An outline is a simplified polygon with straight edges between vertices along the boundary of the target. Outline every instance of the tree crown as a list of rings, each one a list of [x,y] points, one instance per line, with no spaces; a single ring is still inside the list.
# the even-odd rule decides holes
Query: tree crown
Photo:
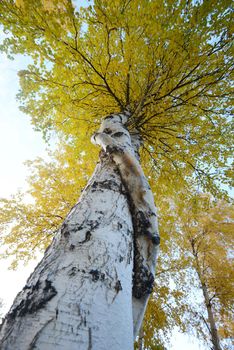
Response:
[[[7,35],[1,47],[11,56],[19,53],[31,56],[32,62],[27,69],[20,71],[21,91],[18,96],[21,101],[23,110],[31,115],[33,125],[48,134],[51,129],[79,144],[96,126],[104,115],[126,109],[132,112],[128,128],[138,130],[145,141],[145,150],[153,168],[175,174],[183,170],[183,177],[196,175],[200,182],[209,187],[213,180],[229,182],[227,161],[230,156],[231,139],[230,134],[230,104],[232,63],[231,58],[231,1],[160,1],[138,1],[117,0],[111,2],[104,0],[95,0],[93,4],[85,8],[76,9],[70,0],[17,0],[3,0],[1,4],[1,21]]]

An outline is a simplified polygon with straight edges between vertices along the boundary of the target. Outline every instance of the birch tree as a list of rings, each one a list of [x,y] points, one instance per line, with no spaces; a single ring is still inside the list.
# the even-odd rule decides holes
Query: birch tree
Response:
[[[159,298],[153,297],[148,306],[143,328],[141,333],[143,338],[136,349],[140,348],[140,343],[143,349],[170,348],[170,329],[175,326],[183,332],[196,337],[200,342],[203,348],[229,350],[232,343],[233,324],[232,320],[233,308],[233,258],[232,254],[233,238],[233,205],[229,202],[216,200],[208,194],[178,193],[177,202],[172,200],[174,209],[172,214],[176,217],[171,220],[167,215],[167,224],[164,229],[168,231],[172,237],[166,246],[172,250],[169,259],[163,243],[161,249],[165,255],[159,259],[156,275],[156,286],[155,293]],[[163,334],[168,340],[160,343],[161,338],[158,333],[164,330]],[[166,235],[162,228],[159,233],[165,239]]]
[[[230,339],[232,332],[233,296],[233,260],[231,252],[231,248],[233,244],[233,207],[230,203],[220,202],[216,202],[208,195],[198,195],[191,198],[187,203],[186,210],[180,215],[181,221],[181,229],[186,241],[184,247],[185,251],[190,252],[190,266],[195,270],[198,280],[198,285],[202,292],[204,306],[207,313],[195,312],[194,316],[205,325],[205,336],[211,343],[213,349],[217,350],[224,349],[228,349],[228,344],[225,346],[225,339]]]
[[[156,210],[148,181],[152,179],[168,193],[197,181],[205,188],[212,189],[217,194],[220,181],[229,184],[228,162],[231,142],[229,122],[232,66],[231,55],[231,2],[225,1],[212,2],[164,1],[110,1],[97,0],[87,8],[77,10],[70,1],[19,1],[5,0],[0,3],[0,17],[6,36],[1,48],[11,58],[16,54],[27,54],[33,59],[31,65],[19,72],[21,90],[18,96],[21,102],[23,111],[30,114],[33,125],[48,138],[51,131],[56,132],[59,138],[72,145],[72,150],[86,151],[85,164],[91,151],[87,138],[91,133],[93,143],[101,147],[100,159],[95,171],[78,202],[71,210],[56,233],[42,260],[28,280],[23,290],[17,297],[2,326],[2,349],[24,348],[52,349],[93,349],[133,349],[133,340],[139,330],[149,295],[152,291],[156,259],[159,241]],[[139,157],[139,146],[143,147],[142,164]],[[141,164],[145,167],[145,176]]]

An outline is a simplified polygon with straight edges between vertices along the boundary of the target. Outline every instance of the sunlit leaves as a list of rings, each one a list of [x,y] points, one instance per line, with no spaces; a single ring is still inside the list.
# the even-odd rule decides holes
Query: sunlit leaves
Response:
[[[231,111],[231,75],[233,70],[231,44],[232,40],[231,15],[231,1],[192,2],[184,1],[136,1],[118,0],[114,1],[96,0],[92,6],[76,9],[70,0],[32,1],[26,0],[17,2],[6,0],[1,2],[1,21],[9,34],[1,48],[10,54],[23,53],[31,56],[34,63],[20,75],[22,89],[19,95],[23,110],[31,115],[32,121],[36,128],[48,134],[52,129],[74,139],[79,144],[76,131],[79,127],[90,132],[99,122],[101,118],[108,113],[127,108],[133,113],[130,123],[130,128],[137,127],[144,139],[147,151],[157,163],[159,171],[164,171],[170,162],[171,172],[191,170],[201,184],[208,189],[214,183],[227,181],[228,170],[227,159],[231,156],[230,149],[233,139],[229,136],[231,129],[229,115]]]
[[[15,267],[18,261],[22,260],[26,261],[36,256],[36,253],[45,249],[51,241],[55,232],[61,224],[73,205],[77,202],[82,189],[86,184],[93,170],[97,155],[95,149],[91,151],[93,156],[78,150],[75,155],[73,145],[67,144],[50,155],[52,161],[45,161],[39,158],[32,162],[28,160],[27,165],[31,174],[28,178],[29,188],[28,192],[24,194],[20,193],[13,196],[9,199],[0,199],[1,210],[0,214],[1,244],[5,244],[6,250],[1,257],[6,257],[13,255],[15,259],[12,266]]]
[[[208,301],[211,304],[212,310],[221,339],[227,338],[231,336],[232,328],[231,316],[233,311],[233,259],[233,252],[230,248],[233,246],[234,210],[232,205],[221,201],[217,202],[207,195],[197,195],[188,200],[184,199],[185,207],[180,207],[178,214],[178,226],[183,236],[183,250],[188,253],[190,267],[195,270],[198,278],[198,286],[204,294],[204,287],[208,294],[209,301],[203,297],[203,303],[206,309]],[[206,321],[209,326],[209,321],[204,314],[202,322]]]
[[[233,217],[234,213],[233,206],[229,203],[221,201],[214,201],[211,196],[199,194],[189,196],[187,191],[184,195],[178,192],[177,201],[168,198],[168,203],[161,203],[160,227],[162,244],[157,266],[155,292],[149,303],[142,333],[144,348],[151,349],[157,349],[161,346],[169,347],[171,336],[171,330],[175,327],[182,332],[187,332],[197,337],[206,346],[211,344],[206,302],[202,290],[202,284],[206,285],[219,336],[222,342],[223,349],[228,349],[230,345],[230,338],[233,328],[232,316],[233,310],[233,253],[232,249],[233,243]],[[135,349],[139,349],[139,344]]]

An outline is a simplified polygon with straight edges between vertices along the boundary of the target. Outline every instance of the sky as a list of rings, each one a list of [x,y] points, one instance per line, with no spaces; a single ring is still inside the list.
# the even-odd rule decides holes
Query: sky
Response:
[[[0,146],[0,160],[1,164],[0,179],[0,198],[8,198],[19,189],[25,190],[27,188],[26,181],[26,177],[28,173],[24,161],[40,156],[44,158],[47,157],[46,146],[40,133],[34,131],[30,123],[29,117],[20,112],[16,100],[16,95],[19,89],[17,71],[25,66],[29,62],[25,57],[20,57],[12,61],[8,60],[5,54],[0,54]],[[30,273],[33,267],[33,263],[26,267],[21,266],[17,272],[6,270],[11,261],[1,260],[0,271],[1,281],[5,282],[1,283],[0,296],[5,303],[4,310],[5,312],[10,305],[15,295],[24,285],[27,277]]]
[[[48,147],[44,142],[40,133],[33,130],[29,116],[25,115],[19,111],[19,106],[16,100],[16,95],[19,89],[19,85],[17,71],[25,68],[30,61],[25,57],[17,57],[14,61],[10,61],[5,54],[0,54],[0,108],[1,112],[0,117],[0,160],[1,164],[0,179],[0,197],[8,198],[19,189],[26,190],[27,186],[26,179],[28,171],[24,163],[27,160],[32,160],[39,156],[47,159],[46,147]],[[41,257],[38,257],[38,261],[33,261],[26,265],[20,264],[16,271],[8,270],[10,260],[2,260],[0,266],[0,277],[1,283],[0,296],[4,304],[2,312],[7,312],[12,303],[15,296],[24,286],[27,278],[33,270]],[[172,346],[167,350],[206,350],[199,346],[196,339],[182,334],[175,330],[172,337]],[[81,4],[85,4],[84,0]]]

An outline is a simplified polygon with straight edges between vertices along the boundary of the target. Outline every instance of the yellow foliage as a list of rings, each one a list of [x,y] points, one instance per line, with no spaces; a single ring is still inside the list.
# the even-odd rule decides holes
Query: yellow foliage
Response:
[[[183,237],[183,250],[190,253],[190,266],[196,270],[201,289],[206,288],[217,325],[221,337],[226,338],[231,336],[233,327],[232,316],[233,311],[234,295],[233,291],[234,283],[233,255],[232,248],[234,241],[233,233],[234,231],[234,209],[231,204],[223,201],[215,201],[208,195],[198,195],[193,197],[189,200],[185,201],[185,206],[178,211],[180,224],[181,234]],[[204,303],[208,302],[204,300]]]
[[[16,7],[12,0],[1,1],[0,10],[3,15],[0,19],[6,30],[11,32],[13,36],[4,41],[2,47],[10,56],[16,53],[30,54],[34,62],[25,70],[20,73],[21,89],[19,96],[22,103],[22,110],[31,115],[32,123],[47,135],[53,130],[79,143],[77,130],[84,129],[89,136],[104,115],[127,108],[133,113],[128,128],[137,128],[145,141],[145,149],[154,166],[158,171],[180,173],[185,177],[193,173],[206,188],[210,188],[212,183],[223,182],[230,184],[229,167],[227,161],[231,154],[231,146],[232,142],[230,121],[231,105],[232,52],[231,1],[202,2],[141,0],[132,1],[118,0],[113,1],[97,0],[86,8],[75,9],[71,1],[51,0],[20,1]],[[23,3],[26,10],[22,11],[18,5]]]
[[[16,267],[19,260],[27,261],[35,256],[36,252],[45,250],[51,241],[54,234],[61,224],[68,213],[79,197],[81,191],[93,171],[97,154],[97,150],[92,150],[92,156],[88,155],[84,152],[78,150],[70,144],[60,145],[60,146],[55,152],[50,154],[51,160],[47,162],[40,158],[26,162],[30,172],[30,176],[28,177],[29,189],[26,194],[19,193],[13,196],[9,199],[0,199],[1,210],[0,214],[1,244],[5,244],[7,248],[2,257],[7,257],[10,255],[14,255],[16,259],[11,266]]]

